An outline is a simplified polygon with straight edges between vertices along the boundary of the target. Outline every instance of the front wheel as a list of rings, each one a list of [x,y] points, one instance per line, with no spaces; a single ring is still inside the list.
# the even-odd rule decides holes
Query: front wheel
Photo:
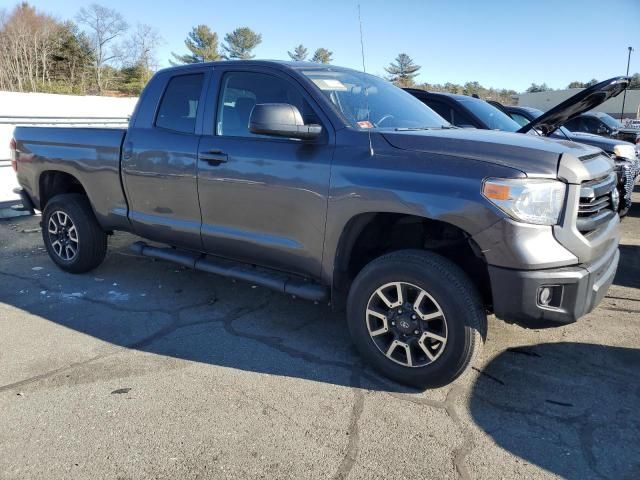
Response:
[[[627,197],[627,194],[623,184],[617,187],[618,191],[619,202],[618,213],[621,218],[625,217],[628,213],[632,204],[631,197]]]
[[[486,317],[479,294],[466,274],[454,263],[434,253],[416,250],[405,250],[391,253],[374,260],[363,269],[352,284],[347,305],[348,324],[352,339],[361,355],[376,369],[386,376],[401,383],[421,388],[446,385],[461,375],[479,352],[486,335]]]
[[[54,197],[46,204],[42,217],[42,235],[45,246],[50,257],[61,269],[73,273],[83,273],[91,270],[100,265],[106,255],[107,247],[107,236],[98,223],[86,197],[80,194],[62,194]]]

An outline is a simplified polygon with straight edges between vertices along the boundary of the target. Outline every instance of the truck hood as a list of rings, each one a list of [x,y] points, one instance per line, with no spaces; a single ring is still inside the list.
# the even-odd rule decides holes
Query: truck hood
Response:
[[[613,148],[617,145],[627,145],[634,146],[632,143],[620,140],[605,137],[585,132],[569,132],[569,138],[573,141],[588,144],[600,148],[606,152],[611,153],[613,152]],[[553,133],[552,138],[565,138],[563,134],[558,131]]]
[[[531,135],[525,135],[496,131],[465,129],[453,129],[449,130],[438,130],[386,132],[381,135],[395,148],[406,150],[467,158],[517,169],[528,175],[555,177],[557,173],[559,160],[562,154],[570,154],[577,157],[597,155],[601,150],[588,145]]]
[[[630,81],[630,77],[621,76],[609,79],[587,88],[583,90],[549,110],[528,124],[522,127],[518,132],[525,133],[533,129],[540,130],[544,135],[548,135],[565,123],[571,119],[602,104],[607,100],[616,96],[626,89]]]

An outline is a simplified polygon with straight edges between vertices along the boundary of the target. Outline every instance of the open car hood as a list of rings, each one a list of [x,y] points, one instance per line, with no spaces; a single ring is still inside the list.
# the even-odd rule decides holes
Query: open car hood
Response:
[[[549,135],[569,120],[585,112],[590,110],[623,92],[629,84],[631,78],[622,76],[609,79],[587,88],[552,108],[517,131],[524,134],[532,129],[540,130],[545,136]]]

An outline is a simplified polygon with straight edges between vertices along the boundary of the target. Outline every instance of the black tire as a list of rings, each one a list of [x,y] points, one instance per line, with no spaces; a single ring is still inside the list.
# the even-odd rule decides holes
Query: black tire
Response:
[[[98,223],[87,198],[80,194],[62,194],[54,197],[47,203],[43,211],[42,230],[43,241],[50,257],[61,269],[71,273],[82,273],[90,271],[100,265],[105,257],[107,249],[107,236]],[[76,243],[68,242],[76,252],[72,257],[70,253],[66,254],[69,258],[64,258],[57,250],[61,248],[58,242],[55,246],[56,235],[50,233],[50,225],[54,229],[62,222],[58,220],[59,211],[63,219],[66,214],[72,224],[75,228]],[[55,217],[51,225],[53,214]]]
[[[347,319],[352,340],[360,353],[369,364],[384,375],[400,383],[420,388],[444,386],[461,375],[480,352],[486,335],[487,319],[480,296],[469,278],[457,265],[445,258],[431,252],[416,250],[404,250],[387,254],[371,262],[358,274],[350,289],[347,305]],[[438,357],[430,363],[423,366],[406,366],[397,363],[385,355],[369,333],[367,308],[377,289],[392,282],[401,282],[414,285],[428,293],[443,312],[447,338]],[[386,333],[390,339],[397,338],[397,331]]]

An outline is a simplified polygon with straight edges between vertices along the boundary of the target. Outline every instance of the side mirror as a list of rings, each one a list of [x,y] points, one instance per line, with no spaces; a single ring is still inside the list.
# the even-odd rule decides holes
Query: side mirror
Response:
[[[600,135],[604,135],[609,133],[609,129],[606,127],[602,125],[598,127],[596,133]]]
[[[297,108],[291,104],[281,103],[266,103],[264,104],[256,104],[251,113],[249,123],[249,129],[251,133],[307,140],[311,140],[317,138],[322,132],[322,126],[315,124],[305,125],[302,116]]]

